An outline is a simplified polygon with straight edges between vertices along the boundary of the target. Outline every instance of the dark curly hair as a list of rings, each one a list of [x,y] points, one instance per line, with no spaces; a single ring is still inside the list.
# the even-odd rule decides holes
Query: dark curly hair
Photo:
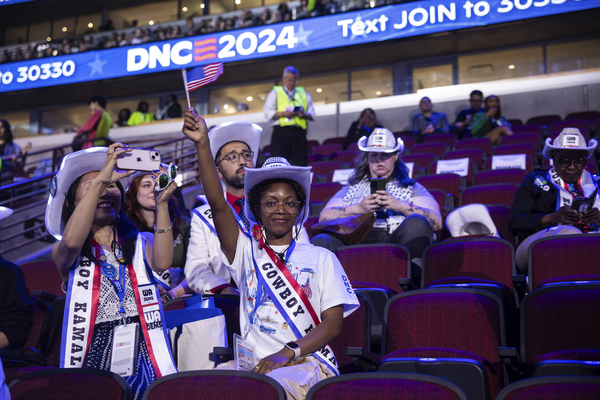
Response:
[[[121,209],[115,221],[111,224],[113,228],[113,242],[111,247],[113,252],[118,248],[120,248],[126,264],[131,264],[134,256],[137,238],[139,232],[135,225],[128,219],[124,211],[123,205],[124,201],[124,189],[120,182],[115,182],[121,194]],[[75,210],[75,197],[76,191],[83,176],[81,176],[73,182],[69,188],[62,209],[62,222],[66,225]],[[90,231],[87,237],[82,248],[81,254],[85,257],[97,264],[101,263],[96,257],[91,241],[93,236]],[[122,244],[118,243],[117,236],[122,240]]]
[[[297,200],[299,201],[299,214],[306,211],[307,196],[302,186],[297,182],[293,180],[285,178],[273,178],[260,182],[251,189],[249,190],[247,198],[250,210],[254,216],[259,225],[263,225],[260,214],[261,200],[262,196],[267,188],[271,185],[277,183],[287,183],[296,193]]]

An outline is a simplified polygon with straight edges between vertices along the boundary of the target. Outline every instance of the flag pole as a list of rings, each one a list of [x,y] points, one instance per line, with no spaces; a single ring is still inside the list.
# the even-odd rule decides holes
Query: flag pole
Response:
[[[188,109],[192,109],[191,105],[188,87],[187,77],[186,70],[185,68],[182,68],[182,73],[185,89],[186,96],[188,105]]]

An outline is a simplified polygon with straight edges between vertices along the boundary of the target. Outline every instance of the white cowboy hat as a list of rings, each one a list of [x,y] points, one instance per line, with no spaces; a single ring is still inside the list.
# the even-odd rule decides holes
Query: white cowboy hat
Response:
[[[90,172],[100,171],[106,162],[108,147],[93,147],[88,149],[70,153],[64,157],[59,171],[52,180],[50,190],[50,195],[48,200],[45,219],[47,229],[57,240],[61,240],[65,226],[62,220],[62,211],[67,193],[72,183],[80,177]],[[125,177],[119,180],[125,192],[129,185],[129,177]]]
[[[260,137],[262,133],[262,128],[256,124],[247,122],[238,121],[234,121],[221,124],[211,129],[208,135],[212,154],[215,159],[218,152],[223,146],[230,142],[237,141],[245,143],[254,153],[253,161],[256,167],[260,144]]]
[[[384,128],[376,128],[369,137],[363,136],[358,142],[358,146],[361,151],[370,152],[376,152],[393,153],[397,152],[400,154],[404,149],[404,142],[399,138],[396,140],[392,132]]]
[[[6,207],[0,206],[0,221],[5,219],[11,216],[14,212],[12,209]]]
[[[498,231],[490,215],[487,207],[482,204],[470,204],[458,208],[449,213],[446,218],[446,225],[452,237],[458,237],[470,235],[486,235],[499,237]]]
[[[248,194],[251,189],[259,183],[268,179],[281,178],[286,178],[298,182],[303,188],[307,197],[304,209],[300,211],[296,223],[303,224],[308,218],[308,209],[310,202],[310,171],[313,167],[305,167],[291,166],[285,158],[279,157],[272,157],[266,160],[262,168],[245,168],[245,181],[244,190],[245,198],[248,199]],[[249,202],[245,200],[244,207],[244,211],[248,220],[254,223],[257,223],[256,219],[250,210]]]
[[[545,144],[543,151],[543,156],[548,159],[552,159],[551,152],[555,150],[583,150],[587,152],[587,158],[591,158],[598,143],[594,138],[589,141],[589,146],[586,147],[585,139],[577,128],[564,128],[554,141],[553,144],[551,138],[547,138]]]

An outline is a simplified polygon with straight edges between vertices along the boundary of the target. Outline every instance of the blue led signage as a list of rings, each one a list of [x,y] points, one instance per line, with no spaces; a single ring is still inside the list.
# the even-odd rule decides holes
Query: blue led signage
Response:
[[[229,62],[249,60],[388,40],[551,15],[600,7],[600,2],[596,0],[490,0],[473,1],[430,0],[390,6],[277,24],[147,44],[4,64],[0,64],[0,92],[4,92],[145,74],[208,64],[218,61]]]

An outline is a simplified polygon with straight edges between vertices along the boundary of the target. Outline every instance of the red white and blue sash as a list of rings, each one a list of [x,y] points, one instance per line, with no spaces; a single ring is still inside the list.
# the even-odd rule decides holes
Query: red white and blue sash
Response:
[[[93,334],[100,296],[101,266],[84,257],[80,257],[69,272],[69,277],[61,344],[61,368],[81,368],[84,364],[85,359]],[[169,348],[162,306],[154,278],[145,261],[144,254],[146,241],[142,235],[138,235],[133,263],[127,267],[134,291],[140,319],[140,323],[152,364],[156,374],[160,377],[177,372]]]
[[[563,206],[571,206],[573,202],[573,196],[565,187],[564,182],[553,167],[547,174],[547,178],[556,188],[558,192],[557,206],[557,210]],[[587,170],[584,170],[579,183],[586,197],[590,196],[598,186],[598,184]],[[598,194],[592,207],[600,209],[600,194]]]
[[[320,324],[320,317],[315,311],[312,305],[301,287],[281,260],[264,242],[264,238],[260,235],[258,239],[260,249],[264,250],[267,254],[255,254],[253,248],[253,261],[259,283],[259,288],[263,287],[297,338],[300,338],[307,334]],[[330,346],[326,344],[323,348],[312,354],[327,366],[334,374],[338,375],[337,362]],[[286,261],[290,257],[295,245],[295,240],[286,251]]]

